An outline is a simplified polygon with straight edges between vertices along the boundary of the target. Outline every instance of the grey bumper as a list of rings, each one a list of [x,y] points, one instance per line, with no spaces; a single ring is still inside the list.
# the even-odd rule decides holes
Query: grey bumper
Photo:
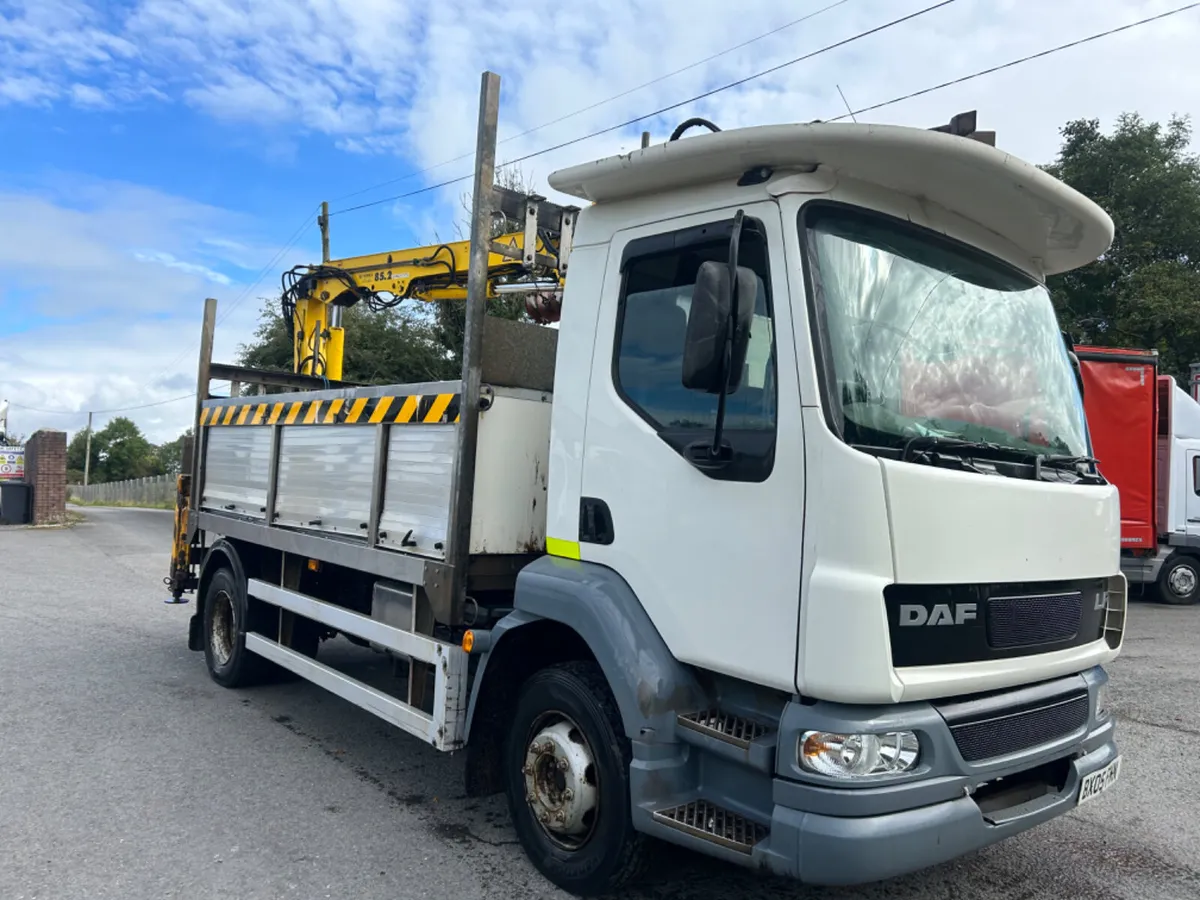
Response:
[[[883,880],[934,866],[1005,839],[1073,809],[1077,805],[1080,782],[1087,775],[1108,765],[1118,754],[1109,729],[1103,744],[1074,759],[1062,791],[990,816],[991,823],[971,796],[965,795],[918,808],[859,818],[837,817],[776,805],[768,845],[755,848],[758,862],[774,872],[816,885],[848,885]],[[787,793],[788,783],[777,784],[776,794]]]
[[[1120,569],[1130,584],[1155,584],[1164,564],[1173,551],[1173,548],[1164,546],[1160,548],[1156,556],[1152,557],[1136,557],[1122,554],[1120,561]]]

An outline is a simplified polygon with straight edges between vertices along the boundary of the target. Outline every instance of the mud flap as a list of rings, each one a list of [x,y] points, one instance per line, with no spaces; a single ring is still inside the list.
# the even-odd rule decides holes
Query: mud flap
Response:
[[[188,649],[192,651],[201,651],[204,649],[203,620],[201,613],[197,612],[189,619],[188,638]]]

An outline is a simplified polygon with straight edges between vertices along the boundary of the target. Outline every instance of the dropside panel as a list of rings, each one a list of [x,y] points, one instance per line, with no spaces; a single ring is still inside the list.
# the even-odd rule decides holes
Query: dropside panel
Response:
[[[443,556],[449,518],[452,476],[457,426],[448,425],[416,425],[393,430],[389,438],[384,496],[379,529],[379,545],[439,557]]]
[[[225,511],[252,518],[265,518],[270,464],[271,438],[270,429],[217,428],[210,430],[207,441],[204,476],[202,480],[203,494],[199,502],[202,508]]]
[[[491,406],[480,414],[470,551],[474,555],[544,552],[545,547],[547,512],[547,486],[550,440],[551,394],[531,391],[496,389]]]
[[[276,524],[321,532],[365,537],[371,504],[371,490],[375,451],[375,429],[368,427],[291,426],[282,428],[276,507]]]

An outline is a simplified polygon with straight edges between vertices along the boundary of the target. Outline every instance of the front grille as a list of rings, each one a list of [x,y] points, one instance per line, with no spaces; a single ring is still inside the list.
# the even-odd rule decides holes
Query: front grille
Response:
[[[1075,637],[1080,627],[1082,608],[1082,594],[1078,591],[1044,595],[995,597],[988,600],[986,610],[987,637],[989,646],[994,649],[1006,649],[1067,641]]]
[[[1031,709],[951,726],[951,731],[963,759],[972,762],[989,759],[1032,748],[1061,738],[1085,726],[1088,720],[1089,698],[1085,691],[1077,695]]]

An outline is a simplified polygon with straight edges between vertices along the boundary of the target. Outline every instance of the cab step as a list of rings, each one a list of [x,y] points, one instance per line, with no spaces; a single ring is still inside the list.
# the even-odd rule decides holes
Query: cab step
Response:
[[[684,804],[653,812],[654,820],[673,829],[733,851],[749,855],[755,846],[769,837],[769,828],[742,815],[722,808],[705,800],[697,799]]]
[[[680,726],[718,739],[742,749],[748,749],[752,742],[768,734],[772,730],[765,725],[741,715],[711,709],[703,711],[678,715],[678,722]]]

